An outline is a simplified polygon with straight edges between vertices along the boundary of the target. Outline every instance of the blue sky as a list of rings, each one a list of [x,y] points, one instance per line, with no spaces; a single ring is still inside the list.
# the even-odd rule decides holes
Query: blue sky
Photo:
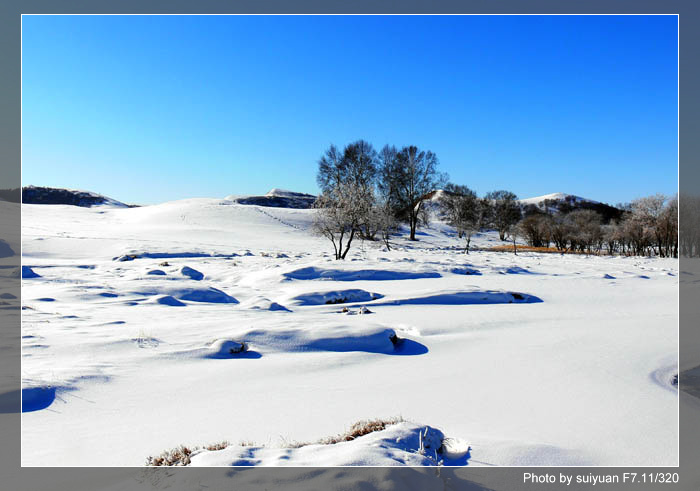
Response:
[[[433,151],[453,182],[468,185],[481,195],[493,189],[510,189],[522,198],[564,191],[613,204],[657,192],[672,194],[677,190],[677,16],[29,16],[22,21],[23,61],[23,142],[22,183],[92,190],[126,202],[147,204],[189,197],[221,197],[231,194],[261,194],[274,187],[316,193],[317,160],[331,143],[341,146],[362,137],[376,146],[414,144]]]

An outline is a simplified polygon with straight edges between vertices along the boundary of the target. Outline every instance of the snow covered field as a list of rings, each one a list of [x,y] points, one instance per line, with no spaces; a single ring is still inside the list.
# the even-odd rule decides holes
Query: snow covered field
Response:
[[[377,243],[354,243],[346,261],[333,261],[331,243],[309,233],[312,211],[243,205],[220,199],[191,199],[137,208],[22,205],[23,283],[22,287],[23,465],[62,466],[144,465],[147,457],[180,445],[202,446],[226,440],[233,445],[223,450],[200,452],[191,459],[194,465],[355,465],[431,464],[419,449],[424,432],[433,447],[443,434],[452,453],[441,458],[446,465],[677,465],[678,394],[671,381],[677,372],[678,260],[475,251],[467,256],[450,228],[438,222],[418,233],[418,243],[396,238],[389,253]],[[294,442],[314,442],[343,432],[358,420],[401,416],[406,422],[346,443],[297,447]],[[500,244],[496,233],[474,237],[472,245],[483,248]],[[245,342],[249,350],[231,354],[234,342]]]

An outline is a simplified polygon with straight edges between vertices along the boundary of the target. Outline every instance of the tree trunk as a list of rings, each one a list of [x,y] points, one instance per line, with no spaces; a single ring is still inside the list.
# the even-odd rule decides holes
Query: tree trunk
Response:
[[[334,249],[334,255],[336,260],[338,260],[339,259],[338,254],[338,248],[336,245],[335,240],[331,239]]]
[[[351,232],[350,237],[349,237],[347,242],[346,247],[341,257],[341,259],[345,259],[348,252],[355,233],[355,232],[354,228]]]
[[[336,253],[336,260],[338,260],[342,259],[341,254],[342,254],[343,242],[343,235],[345,235],[341,232],[339,239],[339,244]]]

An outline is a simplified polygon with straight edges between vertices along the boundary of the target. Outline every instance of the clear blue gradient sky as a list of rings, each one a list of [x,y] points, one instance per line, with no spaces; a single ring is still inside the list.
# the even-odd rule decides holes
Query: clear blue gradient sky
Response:
[[[126,202],[147,204],[189,197],[221,197],[231,194],[262,194],[274,187],[316,193],[317,160],[331,143],[341,146],[362,137],[380,148],[386,143],[417,146],[434,151],[453,182],[468,185],[481,195],[493,189],[510,189],[522,198],[564,191],[613,204],[657,192],[672,194],[677,191],[677,16],[29,16],[22,21],[23,63],[23,142],[22,183],[92,190]]]

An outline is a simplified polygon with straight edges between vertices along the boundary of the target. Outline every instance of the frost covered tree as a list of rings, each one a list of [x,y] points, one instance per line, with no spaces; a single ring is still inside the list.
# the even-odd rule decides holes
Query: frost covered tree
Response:
[[[321,194],[314,204],[316,211],[312,228],[315,233],[328,239],[333,243],[335,260],[345,259],[352,243],[360,228],[361,224],[366,223],[370,214],[370,207],[362,189],[353,183],[341,183],[340,185]]]
[[[317,175],[317,182],[322,192],[326,193],[338,187],[345,181],[346,175],[346,162],[343,155],[335,145],[331,145],[318,162],[319,168]]]
[[[445,185],[444,194],[440,197],[440,202],[447,215],[448,223],[455,228],[460,238],[464,237],[466,241],[464,252],[468,254],[472,236],[486,226],[489,221],[491,208],[488,200],[484,199],[479,199],[474,191],[465,186],[452,184]]]
[[[647,229],[649,244],[654,253],[662,257],[672,255],[677,256],[677,234],[678,224],[677,220],[678,210],[677,200],[675,197],[670,199],[660,193],[652,196],[641,198],[632,202],[632,215],[631,219]]]
[[[372,145],[364,140],[358,140],[345,146],[342,152],[334,145],[330,146],[318,161],[317,182],[322,192],[330,191],[345,183],[350,183],[366,192],[372,189],[376,184],[378,156]]]
[[[364,206],[366,210],[373,210],[376,205],[375,190],[377,181],[378,163],[378,154],[370,143],[363,140],[358,140],[345,147],[343,154],[346,173],[345,181],[349,183],[356,188],[358,197],[365,200]],[[363,239],[374,240],[378,231],[375,213],[368,212],[358,227],[358,232]]]
[[[398,231],[399,225],[394,215],[394,212],[386,200],[379,199],[370,210],[370,222],[385,245],[387,250],[391,250],[390,242],[389,242],[391,235]]]
[[[488,192],[485,197],[491,202],[492,208],[492,223],[495,229],[498,230],[500,240],[504,241],[510,229],[521,220],[521,211],[517,196],[512,192],[504,190]]]
[[[344,180],[352,184],[361,190],[362,193],[371,194],[376,183],[378,158],[377,153],[371,144],[363,140],[358,140],[345,146],[343,153],[344,171]]]
[[[679,231],[679,224],[678,220],[679,214],[679,201],[677,195],[668,200],[658,219],[657,224],[658,233],[660,248],[660,255],[667,257],[678,257]]]
[[[373,206],[375,197],[374,190],[376,186],[378,156],[372,145],[364,140],[358,140],[345,146],[342,153],[335,145],[331,145],[318,162],[317,182],[323,193],[332,195],[342,186],[351,186],[356,190],[355,197],[359,199],[364,199],[368,202],[361,204],[368,209]],[[373,227],[373,223],[366,217],[365,221],[359,224],[356,232],[364,239],[373,240],[377,230]]]
[[[406,146],[399,151],[387,146],[381,151],[380,189],[387,194],[389,202],[394,209],[397,217],[408,222],[410,230],[410,240],[416,240],[415,235],[422,216],[422,204],[427,195],[441,186],[447,179],[437,169],[439,163],[436,155],[430,151],[423,151],[414,146]]]

